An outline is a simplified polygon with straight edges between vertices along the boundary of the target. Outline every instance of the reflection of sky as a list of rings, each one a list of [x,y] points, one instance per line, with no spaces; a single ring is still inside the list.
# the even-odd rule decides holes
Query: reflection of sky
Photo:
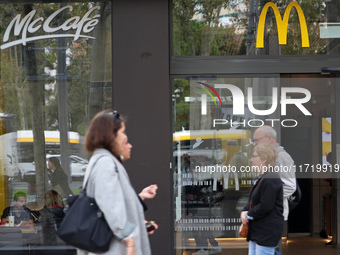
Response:
[[[48,67],[44,67],[44,73],[52,77],[56,77],[57,73],[57,70],[55,69],[51,69]],[[66,66],[70,66],[71,64],[71,59],[72,53],[70,49],[66,49]],[[45,47],[45,54],[51,54],[51,49],[49,47]],[[56,62],[52,65],[56,68],[57,68],[57,64]]]
[[[54,69],[50,69],[49,67],[45,67],[44,70],[44,72],[50,76],[54,77],[55,75],[56,77],[56,70]]]
[[[234,22],[232,22],[232,18],[230,17],[223,17],[219,19],[220,23],[220,24],[225,25],[230,25]]]
[[[228,15],[224,15],[219,18],[219,24],[224,26],[227,25],[231,25],[233,24],[233,20],[234,18]],[[202,20],[202,15],[195,15],[193,18],[193,20],[203,21]]]
[[[233,1],[233,4],[229,5],[227,8],[223,8],[220,10],[219,17],[219,24],[222,25],[231,25],[235,22],[233,22],[233,17],[235,17],[235,15],[247,15],[248,11],[248,6],[243,3],[244,2],[239,3],[239,1]],[[197,4],[195,8],[195,14],[192,19],[195,20],[202,21],[203,17],[201,13],[204,11],[201,4]]]
[[[235,21],[235,17],[231,16],[234,14],[227,14],[225,15],[221,15],[219,18],[219,25],[222,26],[231,26],[236,24]],[[246,29],[242,27],[238,27],[237,32],[237,34],[243,34],[245,30]],[[193,18],[193,20],[203,21],[202,20],[202,15],[195,15]]]

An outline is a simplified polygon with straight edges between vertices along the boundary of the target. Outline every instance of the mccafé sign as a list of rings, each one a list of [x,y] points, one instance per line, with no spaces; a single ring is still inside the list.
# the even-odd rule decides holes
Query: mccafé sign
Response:
[[[29,13],[21,20],[21,15],[19,14],[11,21],[6,30],[3,39],[4,44],[0,46],[1,49],[5,49],[20,44],[24,45],[28,42],[45,39],[65,37],[73,37],[75,41],[80,38],[87,38],[96,39],[93,37],[84,35],[83,33],[88,33],[92,31],[99,22],[100,15],[96,14],[91,19],[90,15],[96,10],[100,10],[100,6],[96,6],[90,9],[83,17],[75,16],[68,19],[59,26],[52,26],[53,21],[60,19],[60,14],[65,11],[73,12],[73,7],[69,5],[59,9],[46,18],[40,17],[34,19],[37,11],[33,10]],[[15,37],[21,35],[21,39],[9,42],[9,39],[12,29]],[[34,36],[34,33],[41,29],[46,33],[55,33],[53,34]],[[62,32],[72,31],[75,33],[64,33]],[[28,37],[28,33],[33,36]]]
[[[296,7],[295,8],[297,12],[300,24],[301,32],[302,43],[302,47],[309,47],[309,39],[307,27],[305,17],[301,8],[297,2],[291,2],[286,9],[282,20],[281,15],[276,5],[272,2],[268,2],[263,8],[260,16],[257,31],[256,48],[264,48],[264,33],[266,16],[268,11],[269,7],[273,10],[277,25],[278,32],[278,36],[279,44],[283,45],[287,44],[287,35],[288,23],[290,14],[292,7]]]

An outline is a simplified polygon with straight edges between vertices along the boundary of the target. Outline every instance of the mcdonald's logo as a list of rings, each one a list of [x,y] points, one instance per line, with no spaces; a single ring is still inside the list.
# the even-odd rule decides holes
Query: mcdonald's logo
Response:
[[[301,8],[299,4],[295,2],[291,2],[285,10],[283,19],[282,20],[281,15],[276,5],[272,2],[268,2],[263,8],[260,17],[258,25],[257,34],[256,44],[256,48],[264,48],[264,33],[266,16],[268,11],[269,7],[271,7],[274,13],[276,20],[278,31],[278,35],[279,45],[283,45],[287,44],[287,40],[288,24],[290,13],[293,6],[297,11],[300,24],[302,41],[302,47],[309,47],[309,39],[306,22],[305,17]]]

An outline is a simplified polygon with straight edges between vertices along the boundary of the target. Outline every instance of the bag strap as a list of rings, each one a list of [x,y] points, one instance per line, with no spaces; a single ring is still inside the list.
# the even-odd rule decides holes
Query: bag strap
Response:
[[[89,180],[92,173],[92,170],[93,168],[100,158],[107,156],[105,155],[101,155],[96,159],[94,160],[96,161],[90,162],[92,163],[88,166],[87,170],[89,170],[90,171],[88,176],[87,177],[86,181],[84,185],[83,191],[86,192],[86,190],[87,184]],[[117,168],[117,166],[115,161],[113,160],[115,167],[116,170]],[[118,171],[117,172],[118,174]]]
[[[86,181],[84,185],[83,191],[85,192],[86,190],[87,185],[89,180],[92,173],[92,170],[93,168],[100,158],[104,157],[106,155],[101,155],[96,159],[94,160],[96,161],[91,162],[91,164],[87,167],[87,171],[89,171],[89,173],[87,177]]]
[[[261,179],[256,185],[252,193],[253,194],[258,186],[259,186],[260,182],[264,179],[262,177]],[[249,209],[250,211],[252,204],[252,200],[251,198]]]

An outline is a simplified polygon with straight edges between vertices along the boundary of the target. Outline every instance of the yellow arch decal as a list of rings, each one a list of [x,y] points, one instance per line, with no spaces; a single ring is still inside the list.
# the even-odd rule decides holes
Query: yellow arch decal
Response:
[[[271,7],[274,13],[276,20],[278,30],[278,34],[279,44],[283,45],[287,44],[287,39],[288,25],[289,17],[292,7],[295,7],[296,11],[297,11],[300,24],[302,41],[302,47],[309,47],[309,39],[307,27],[305,17],[301,8],[299,4],[295,2],[291,2],[286,9],[282,20],[281,15],[276,5],[272,2],[268,2],[263,8],[260,17],[258,25],[257,33],[256,48],[264,48],[264,33],[266,16],[268,11],[269,7]]]

